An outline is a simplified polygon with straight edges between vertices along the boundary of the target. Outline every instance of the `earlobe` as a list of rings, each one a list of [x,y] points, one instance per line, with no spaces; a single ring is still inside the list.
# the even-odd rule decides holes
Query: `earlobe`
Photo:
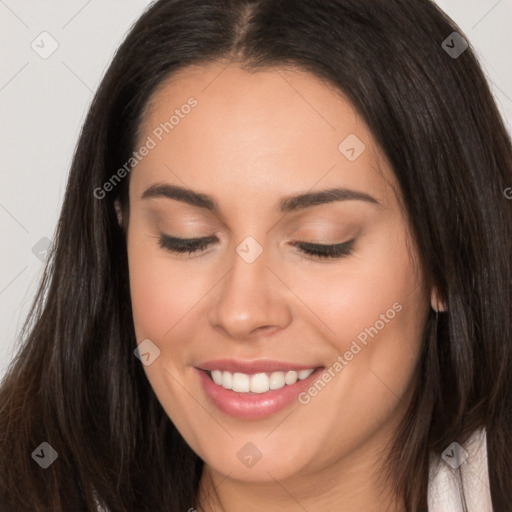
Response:
[[[122,227],[122,224],[123,218],[121,205],[119,199],[116,199],[114,203],[114,206],[116,213],[119,225]]]
[[[446,310],[446,306],[444,302],[444,301],[439,298],[440,295],[436,288],[433,288],[432,292],[431,293],[431,306],[434,311],[439,312],[445,312]]]

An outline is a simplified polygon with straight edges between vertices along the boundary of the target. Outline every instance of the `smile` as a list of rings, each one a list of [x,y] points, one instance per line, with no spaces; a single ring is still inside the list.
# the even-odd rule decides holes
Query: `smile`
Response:
[[[251,361],[219,360],[202,364],[195,368],[201,382],[204,391],[209,401],[222,412],[236,418],[250,420],[261,419],[272,415],[289,407],[296,402],[299,394],[309,387],[319,372],[323,371],[324,366],[309,366],[273,361]]]

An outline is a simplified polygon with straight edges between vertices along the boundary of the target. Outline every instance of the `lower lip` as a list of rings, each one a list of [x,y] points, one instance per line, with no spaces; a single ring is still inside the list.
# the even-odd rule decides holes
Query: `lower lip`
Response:
[[[291,385],[286,385],[282,388],[262,393],[241,393],[226,389],[214,383],[209,376],[209,372],[202,370],[196,368],[202,381],[206,393],[213,403],[223,412],[227,414],[238,418],[252,420],[266,417],[276,413],[284,409],[293,403],[297,398],[299,394],[307,389],[316,378],[319,372],[323,371],[323,368],[316,369],[308,378],[298,381]]]

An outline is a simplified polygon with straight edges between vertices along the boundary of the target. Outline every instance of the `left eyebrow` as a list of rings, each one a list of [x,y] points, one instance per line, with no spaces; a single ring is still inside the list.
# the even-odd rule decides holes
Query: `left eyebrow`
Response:
[[[279,204],[279,211],[286,213],[291,212],[337,201],[354,200],[364,201],[378,205],[380,204],[374,197],[362,192],[357,191],[345,188],[332,188],[314,192],[309,192],[284,198]]]
[[[307,192],[295,195],[285,197],[279,202],[277,208],[280,212],[285,213],[301,210],[337,201],[358,200],[378,205],[381,205],[375,198],[365,193],[345,188],[332,188],[314,192]],[[218,203],[212,196],[175,185],[165,184],[155,184],[146,189],[141,196],[142,199],[163,197],[179,201],[217,213],[219,213],[220,209]]]

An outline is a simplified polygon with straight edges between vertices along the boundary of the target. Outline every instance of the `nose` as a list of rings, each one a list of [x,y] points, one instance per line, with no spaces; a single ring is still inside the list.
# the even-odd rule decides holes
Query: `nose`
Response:
[[[294,295],[276,275],[275,270],[268,268],[268,252],[264,251],[255,261],[249,263],[235,253],[232,266],[230,270],[217,288],[217,293],[214,297],[214,303],[208,312],[208,319],[213,328],[221,330],[224,335],[237,341],[249,340],[287,327],[291,321],[291,313],[289,299]]]

